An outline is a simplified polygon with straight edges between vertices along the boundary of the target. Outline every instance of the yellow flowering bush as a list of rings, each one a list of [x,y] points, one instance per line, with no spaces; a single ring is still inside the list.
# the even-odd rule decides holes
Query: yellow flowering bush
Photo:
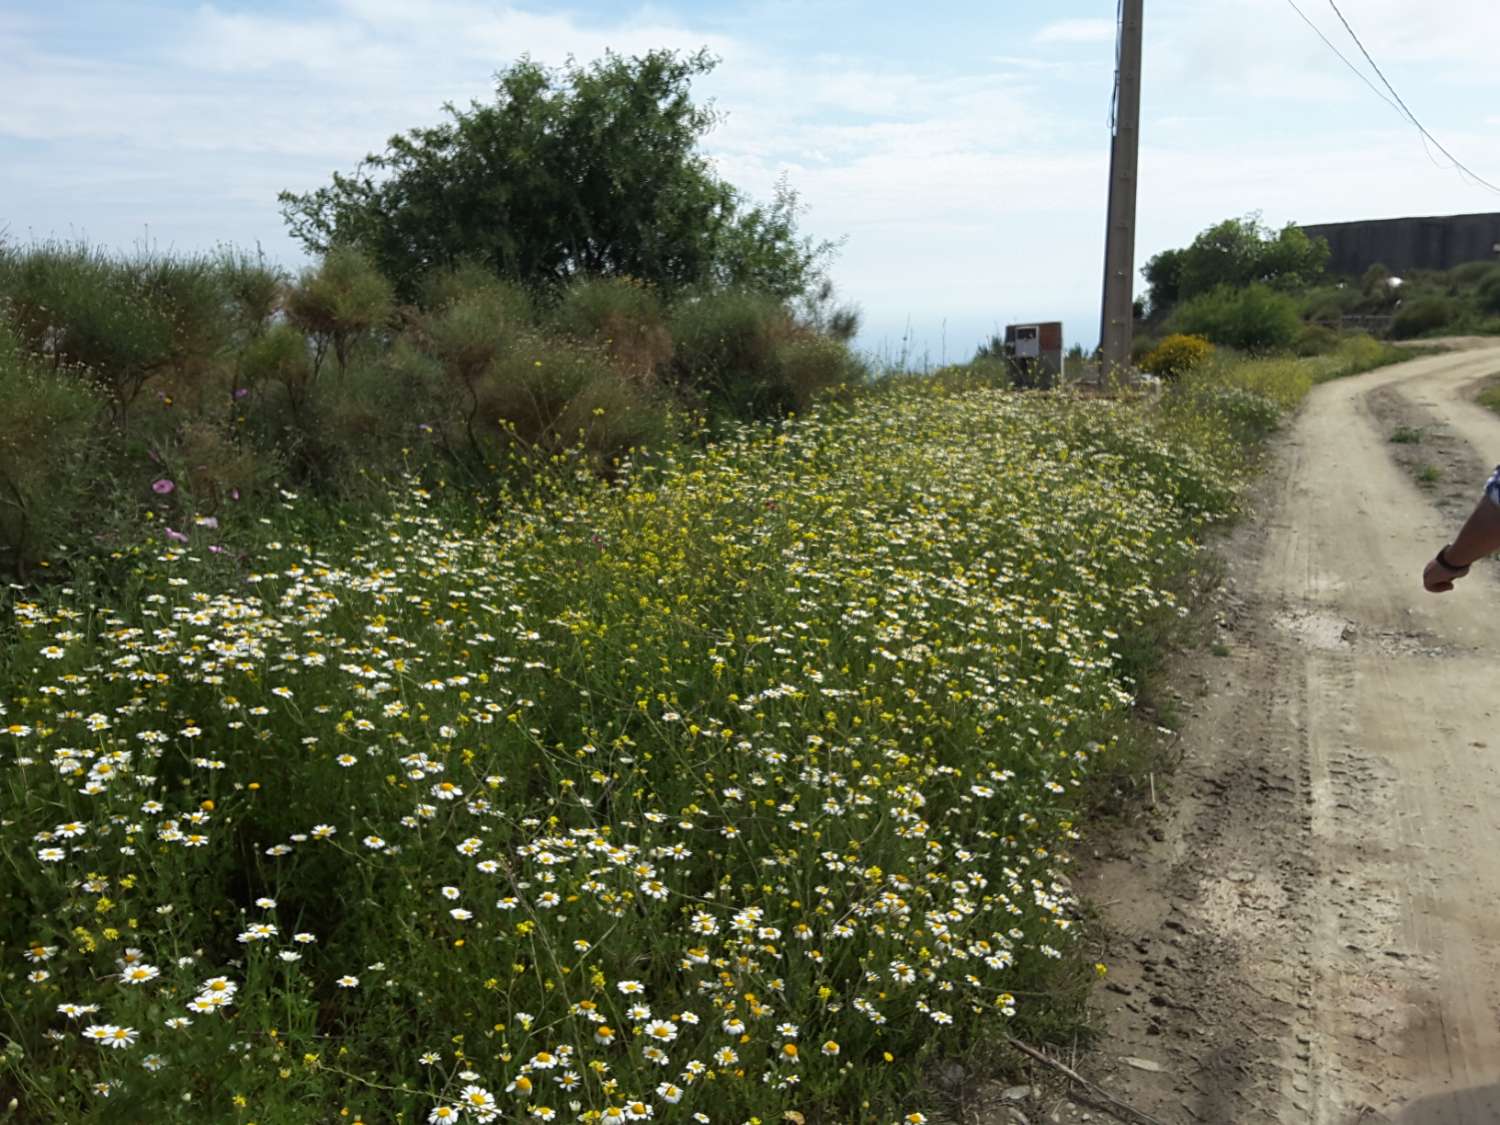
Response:
[[[4,820],[14,847],[0,890],[13,907],[0,922],[9,1024],[2,1072],[32,1121],[302,1121],[340,1106],[368,1121],[773,1121],[803,1109],[837,1122],[915,1120],[922,1060],[1046,1010],[1041,995],[1070,964],[1094,975],[1075,942],[1076,904],[1065,876],[1083,782],[1116,745],[1153,628],[1182,611],[1166,585],[1193,563],[1199,531],[1232,507],[1231,466],[1213,444],[1167,440],[1148,405],[908,385],[646,466],[624,465],[613,484],[564,481],[489,521],[411,483],[388,523],[341,530],[305,516],[289,493],[286,531],[241,561],[187,538],[141,557],[132,589],[115,597],[62,586],[17,605],[0,690]]]
[[[1168,336],[1142,358],[1139,364],[1144,371],[1170,381],[1176,380],[1199,367],[1213,355],[1215,346],[1202,336],[1177,333]]]

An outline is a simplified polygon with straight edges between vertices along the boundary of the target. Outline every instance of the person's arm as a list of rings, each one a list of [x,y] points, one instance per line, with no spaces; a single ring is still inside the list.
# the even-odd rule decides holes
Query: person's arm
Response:
[[[1456,580],[1466,576],[1472,563],[1500,549],[1500,468],[1487,483],[1485,491],[1454,540],[1441,549],[1426,566],[1423,573],[1424,587],[1430,592],[1445,592],[1451,590]]]

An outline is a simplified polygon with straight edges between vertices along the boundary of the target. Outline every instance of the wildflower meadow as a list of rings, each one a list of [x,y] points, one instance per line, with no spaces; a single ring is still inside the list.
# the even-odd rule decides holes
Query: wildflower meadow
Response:
[[[497,516],[482,516],[434,482],[394,481],[388,519],[334,521],[293,493],[245,539],[212,519],[188,521],[127,559],[123,581],[47,585],[16,593],[0,679],[0,812],[7,841],[0,926],[0,1114],[34,1122],[776,1122],[939,1121],[926,1069],[1020,1026],[1045,1031],[1053,1007],[1093,976],[1067,871],[1089,785],[1128,739],[1132,700],[1171,623],[1187,611],[1172,592],[1198,563],[1203,529],[1232,512],[1243,455],[1227,419],[1137,400],[1093,400],[912,380],[621,469],[608,481],[563,467]]]

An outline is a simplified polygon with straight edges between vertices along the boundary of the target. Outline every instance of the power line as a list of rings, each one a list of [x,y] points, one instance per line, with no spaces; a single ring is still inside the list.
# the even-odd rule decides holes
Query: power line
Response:
[[[1370,78],[1342,53],[1338,48],[1293,0],[1286,0],[1289,5],[1303,21],[1344,64],[1373,92],[1398,113],[1402,112],[1399,106],[1373,83]]]
[[[1500,187],[1480,176],[1458,159],[1430,133],[1406,104],[1386,77],[1344,15],[1335,0],[1328,0],[1329,4],[1352,39],[1381,82],[1389,92],[1400,112],[1416,127],[1425,141],[1430,141],[1452,164],[1459,172],[1491,191],[1500,194]]]

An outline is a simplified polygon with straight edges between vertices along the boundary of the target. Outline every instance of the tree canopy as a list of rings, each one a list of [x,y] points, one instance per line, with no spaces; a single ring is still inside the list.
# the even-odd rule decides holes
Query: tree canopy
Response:
[[[1227,220],[1203,230],[1187,248],[1166,250],[1149,259],[1142,271],[1149,286],[1149,301],[1152,314],[1225,285],[1240,288],[1259,282],[1280,289],[1293,289],[1312,283],[1324,272],[1331,252],[1326,241],[1309,237],[1300,227],[1290,223],[1277,232],[1261,223],[1257,214]]]
[[[445,104],[446,122],[392,137],[382,153],[368,155],[351,174],[334,174],[332,184],[304,194],[281,192],[282,211],[293,235],[316,253],[345,242],[358,245],[408,299],[430,272],[471,261],[528,286],[552,289],[579,275],[631,276],[670,291],[709,283],[761,288],[785,299],[807,291],[831,246],[798,236],[796,196],[783,180],[770,204],[755,205],[717,175],[698,145],[720,118],[713,105],[694,105],[689,88],[694,77],[709,73],[717,62],[706,53],[656,51],[630,59],[610,53],[589,65],[549,69],[525,57],[496,74],[495,100],[461,109]]]

